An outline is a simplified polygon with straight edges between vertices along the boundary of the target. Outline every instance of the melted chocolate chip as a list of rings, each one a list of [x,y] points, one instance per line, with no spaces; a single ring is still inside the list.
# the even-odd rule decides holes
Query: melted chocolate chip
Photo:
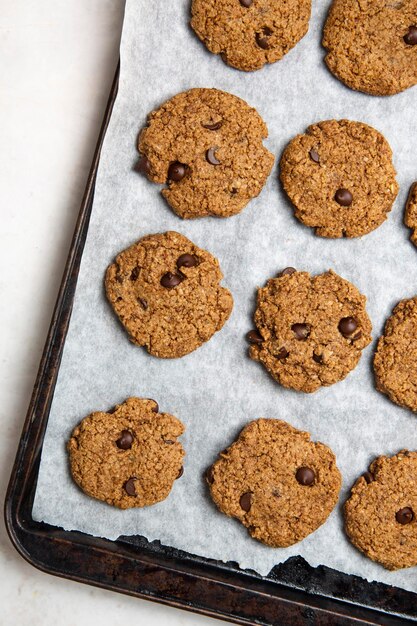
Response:
[[[374,480],[374,478],[371,472],[367,471],[363,474],[363,477],[367,483],[368,484],[372,483]]]
[[[187,166],[179,162],[174,162],[169,166],[168,173],[168,181],[176,182],[180,182],[184,177],[186,173]]]
[[[212,147],[207,150],[206,155],[206,159],[210,164],[215,165],[220,165],[221,163],[216,157],[215,153],[218,148],[216,147]]]
[[[223,123],[221,120],[219,121],[214,123],[202,124],[203,127],[211,131],[215,131],[220,129]]]
[[[239,0],[241,5],[246,8],[252,7],[251,6],[254,0]]]
[[[323,363],[323,355],[321,354],[316,354],[314,351],[313,355],[313,359],[316,363],[321,364]]]
[[[341,334],[346,338],[348,338],[354,333],[358,326],[357,321],[352,317],[346,317],[341,319],[339,323],[338,328]]]
[[[417,26],[413,25],[409,27],[409,29],[408,33],[404,36],[404,40],[407,45],[411,45],[412,46],[417,45]]]
[[[126,481],[123,486],[126,493],[130,496],[136,496],[135,482],[137,479],[136,477],[132,477]]]
[[[272,30],[268,27],[264,27],[260,33],[256,33],[256,42],[259,47],[265,50],[269,49],[270,47],[270,43],[269,39],[272,34]]]
[[[151,411],[157,413],[159,412],[159,406],[157,402],[153,399],[151,398],[147,399],[152,402],[154,402],[155,406],[153,407],[152,407]]]
[[[240,506],[245,512],[249,512],[251,507],[252,494],[251,492],[247,492],[243,494],[242,494],[239,501]]]
[[[183,475],[184,471],[184,469],[182,465],[181,467],[176,478],[177,479],[178,479]]]
[[[135,281],[136,281],[139,276],[140,270],[140,268],[139,267],[135,267],[132,271],[130,276],[130,280]]]
[[[397,511],[395,516],[397,522],[403,525],[410,523],[414,518],[414,514],[413,510],[409,507],[405,507]]]
[[[190,268],[198,265],[198,259],[193,255],[187,253],[182,255],[178,258],[176,265],[177,264],[178,269],[179,268],[184,267]]]
[[[146,300],[142,298],[138,297],[137,296],[137,300],[140,305],[141,305],[144,310],[147,310],[148,306],[148,304]]]
[[[351,205],[353,201],[353,197],[350,191],[346,189],[342,188],[341,188],[336,191],[336,193],[334,197],[335,200],[340,206],[347,207]]]
[[[275,354],[276,358],[280,360],[284,360],[285,359],[289,356],[289,352],[287,351],[285,347],[281,347],[278,352],[279,353]]]
[[[134,438],[132,434],[129,430],[122,430],[121,434],[119,438],[116,442],[116,444],[119,449],[126,450],[131,449],[133,442]]]
[[[146,156],[142,156],[137,163],[135,167],[135,170],[140,173],[146,174],[146,175],[150,173],[150,163]]]
[[[309,155],[312,161],[313,161],[316,163],[320,163],[320,157],[317,151],[313,148],[309,151]]]
[[[291,326],[291,328],[294,333],[297,340],[306,340],[310,333],[310,329],[308,325],[303,323],[296,323]]]
[[[252,330],[247,333],[246,337],[249,343],[258,345],[262,344],[264,340],[263,338],[257,330]]]
[[[296,473],[296,479],[298,483],[304,486],[308,486],[312,485],[315,481],[315,472],[311,468],[302,466],[298,469]]]
[[[206,471],[205,473],[205,477],[207,481],[209,484],[213,484],[214,482],[214,478],[213,469],[211,465]]]
[[[284,269],[278,274],[278,277],[281,277],[287,275],[291,275],[296,272],[296,269],[292,267],[288,267]]]
[[[160,281],[160,283],[164,288],[171,289],[177,286],[182,282],[183,278],[183,277],[177,274],[174,274],[170,272],[167,272],[167,273],[163,275]]]

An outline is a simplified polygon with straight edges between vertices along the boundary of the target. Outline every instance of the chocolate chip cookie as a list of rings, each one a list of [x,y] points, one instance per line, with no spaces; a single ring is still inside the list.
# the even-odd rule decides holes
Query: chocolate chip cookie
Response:
[[[252,537],[272,547],[286,547],[302,540],[324,523],[336,504],[341,486],[341,476],[336,464],[336,458],[330,448],[320,442],[311,442],[309,433],[300,431],[283,421],[271,419],[259,419],[247,424],[235,443],[221,453],[219,458],[205,474],[213,500],[222,512],[239,520],[248,530]]]
[[[249,71],[260,69],[264,64],[277,62],[304,37],[308,30],[311,8],[311,0],[287,0],[280,2],[273,0],[193,0],[191,26],[201,40],[212,53],[221,54],[224,61],[229,65],[240,70]]]
[[[358,479],[351,491],[351,495],[345,504],[345,529],[352,543],[369,558],[380,563],[389,570],[394,570],[417,565],[417,452],[402,451],[391,457],[382,456],[373,461],[368,471]]]
[[[85,418],[74,430],[68,444],[71,475],[78,485],[87,495],[122,509],[152,505],[163,500],[169,495],[174,481],[182,475],[184,451],[177,439],[184,431],[184,426],[178,419],[168,413],[159,413],[158,405],[154,400],[130,398],[110,412],[95,412]]]
[[[182,218],[193,218],[207,216],[229,217],[240,212],[250,200],[260,193],[272,168],[274,157],[263,145],[263,139],[268,136],[267,127],[255,109],[236,96],[216,89],[203,89],[197,88],[177,95],[165,103],[162,107],[150,114],[147,127],[140,132],[138,149],[142,156],[138,166],[153,182],[167,185],[161,193],[175,212]]]
[[[309,273],[287,268],[277,277],[269,280],[264,288],[259,288],[257,296],[257,306],[254,318],[256,330],[250,331],[247,337],[251,345],[249,353],[251,358],[262,363],[274,379],[285,387],[309,393],[342,380],[358,363],[363,349],[370,343],[372,326],[365,308],[366,299],[355,286],[332,271],[312,277]]]
[[[410,237],[411,241],[417,246],[417,182],[414,182],[411,187],[409,193],[407,201],[406,206],[404,221],[405,225],[412,229],[413,231]]]
[[[231,293],[219,284],[223,277],[218,261],[211,254],[197,246],[181,234],[173,232],[146,236],[119,254],[114,263],[107,269],[105,284],[107,296],[114,310],[129,334],[132,342],[147,349],[150,354],[164,358],[177,358],[192,352],[211,338],[213,334],[222,328],[233,308],[233,299]]]
[[[396,94],[417,83],[417,0],[334,0],[324,30],[323,45],[327,51],[325,60],[328,67],[333,74],[350,88],[373,95],[382,96]]]
[[[388,319],[385,326],[384,333],[379,340],[374,360],[374,367],[377,389],[388,396],[392,401],[413,411],[417,411],[417,297],[403,300],[394,308],[393,313]]]
[[[295,216],[304,224],[314,228],[317,235],[330,238],[357,237],[368,233],[384,222],[393,204],[398,192],[395,169],[393,165],[391,148],[385,138],[375,129],[365,124],[346,120],[328,120],[310,126],[305,134],[298,135],[289,143],[282,156],[280,164],[280,175],[283,186],[295,208]]]

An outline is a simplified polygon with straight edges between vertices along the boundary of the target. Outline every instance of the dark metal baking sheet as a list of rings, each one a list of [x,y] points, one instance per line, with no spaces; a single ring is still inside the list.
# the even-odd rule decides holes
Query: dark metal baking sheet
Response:
[[[273,569],[266,578],[250,571],[243,571],[234,563],[220,563],[166,547],[157,542],[150,543],[141,536],[121,537],[116,541],[98,538],[79,532],[69,531],[33,521],[31,514],[44,435],[70,318],[80,264],[94,198],[94,189],[101,149],[117,93],[119,70],[118,68],[112,87],[52,320],[10,481],[5,504],[5,520],[10,537],[18,552],[30,563],[43,571],[63,577],[230,621],[239,624],[345,626],[370,624],[389,625],[417,623],[417,594],[380,583],[373,583],[324,567],[312,568],[300,557],[294,557]]]

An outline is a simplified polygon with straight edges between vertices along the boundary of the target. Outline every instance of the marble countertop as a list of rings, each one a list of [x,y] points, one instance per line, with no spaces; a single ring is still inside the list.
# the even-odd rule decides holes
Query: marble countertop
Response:
[[[0,132],[2,149],[0,155],[0,213],[1,217],[0,274],[0,379],[1,391],[0,418],[0,490],[4,497],[69,247],[117,60],[124,5],[123,0],[14,0],[0,0],[0,54],[2,70],[0,74]],[[93,620],[101,626],[115,626],[130,623],[152,625],[193,626],[226,623],[45,575],[26,563],[13,548],[0,520],[1,624],[19,626],[89,626]]]

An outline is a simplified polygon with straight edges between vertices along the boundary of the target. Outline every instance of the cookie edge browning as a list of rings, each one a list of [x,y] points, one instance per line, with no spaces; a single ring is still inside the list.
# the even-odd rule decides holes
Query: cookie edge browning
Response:
[[[196,219],[207,217],[227,218],[241,213],[248,204],[254,199],[260,195],[270,175],[275,162],[275,155],[264,145],[264,141],[269,137],[268,126],[255,107],[251,106],[247,101],[234,94],[216,88],[204,87],[195,87],[178,93],[177,93],[163,102],[156,108],[148,114],[145,125],[139,132],[137,142],[137,149],[140,155],[140,159],[144,158],[148,165],[144,172],[149,181],[162,186],[160,192],[173,212],[182,219]],[[258,192],[247,199],[237,208],[231,209],[226,213],[221,214],[207,210],[203,213],[196,214],[174,205],[170,200],[169,196],[170,186],[168,180],[161,176],[153,175],[152,170],[151,162],[148,158],[148,151],[143,150],[146,134],[154,118],[158,117],[168,104],[175,104],[176,98],[178,100],[191,94],[201,95],[201,92],[210,92],[215,93],[237,100],[241,106],[247,107],[249,113],[255,117],[260,129],[259,138],[260,148],[264,153],[264,158],[271,162],[265,173],[264,177],[260,178],[260,186]]]
[[[356,290],[363,307],[369,327],[368,332],[369,338],[364,346],[359,351],[359,356],[356,364],[352,369],[348,371],[344,377],[333,383],[325,384],[321,382],[310,389],[305,389],[284,384],[266,366],[258,356],[261,349],[259,345],[250,345],[249,350],[249,355],[252,360],[261,364],[276,383],[287,389],[302,393],[314,393],[324,387],[329,387],[345,379],[357,366],[360,360],[363,351],[372,341],[372,322],[366,309],[367,297],[359,291],[359,289],[352,283],[339,275],[331,269],[327,271],[313,275],[306,271],[296,270],[290,274],[282,275],[278,274],[278,276],[268,279],[264,287],[257,288],[256,306],[253,318],[254,326],[261,337],[262,335],[256,323],[256,315],[259,305],[262,291],[269,288],[270,283],[275,283],[280,280],[287,281],[296,274],[302,274],[307,275],[310,281],[317,277],[328,274],[337,278]]]
[[[355,524],[349,520],[354,519],[356,507],[359,503],[364,490],[375,482],[378,483],[378,474],[382,466],[387,462],[392,462],[397,459],[400,460],[404,456],[412,456],[417,458],[417,451],[411,451],[402,448],[399,452],[391,456],[385,455],[381,455],[375,458],[370,464],[367,471],[356,479],[343,506],[344,529],[347,536],[353,546],[371,560],[382,565],[386,569],[393,571],[410,567],[417,565],[417,556],[414,563],[403,566],[394,564],[391,560],[383,560],[371,554],[372,550],[356,540],[354,530]],[[368,482],[364,475],[371,474],[372,478],[371,482]]]
[[[415,246],[417,246],[417,181],[414,181],[410,187],[409,193],[407,199],[405,209],[404,220],[404,224],[409,228],[413,230],[410,234],[410,239]]]
[[[330,446],[319,441],[313,441],[309,432],[296,428],[284,420],[273,418],[258,418],[251,421],[243,427],[232,443],[218,454],[219,458],[207,468],[204,474],[205,481],[208,485],[211,498],[214,503],[220,512],[228,517],[235,519],[245,527],[250,537],[272,548],[286,548],[301,542],[324,524],[334,510],[339,500],[342,483],[342,476],[337,464],[337,458]],[[239,447],[242,439],[262,422],[269,422],[275,424],[278,428],[282,430],[282,436],[296,436],[302,438],[307,444],[311,444],[316,448],[323,448],[330,455],[332,463],[332,470],[337,478],[337,487],[333,498],[330,502],[330,510],[322,521],[311,531],[306,535],[301,538],[290,543],[269,543],[261,538],[257,537],[251,533],[251,525],[245,523],[245,519],[241,519],[224,510],[221,505],[221,501],[216,498],[213,493],[212,486],[215,482],[210,480],[213,475],[215,467],[219,467],[223,461],[223,457],[227,457],[228,452],[235,447]]]
[[[205,249],[198,246],[184,235],[175,231],[166,231],[161,233],[148,234],[118,253],[116,257],[106,270],[104,280],[104,285],[107,299],[124,331],[127,335],[130,341],[136,346],[145,348],[148,353],[156,358],[171,359],[181,358],[195,351],[210,340],[214,335],[222,329],[230,317],[234,307],[234,301],[232,293],[228,288],[221,285],[224,276],[217,258]],[[116,301],[111,298],[111,287],[121,255],[123,255],[134,249],[140,245],[157,237],[163,238],[177,236],[189,243],[190,247],[198,249],[199,252],[204,254],[217,270],[218,280],[218,293],[228,298],[229,304],[228,310],[225,310],[225,314],[219,321],[219,325],[210,337],[194,348],[180,354],[174,355],[170,353],[157,353],[150,351],[148,344],[140,344],[129,331],[123,322],[116,308]]]
[[[73,481],[84,495],[118,509],[123,510],[127,510],[133,508],[144,508],[161,502],[168,498],[175,482],[175,477],[172,482],[167,494],[159,499],[149,504],[134,504],[136,498],[132,498],[132,504],[123,505],[123,499],[118,503],[104,497],[100,498],[85,488],[82,473],[73,469],[73,464],[75,464],[75,454],[78,449],[78,437],[81,431],[95,420],[104,417],[114,417],[119,412],[146,408],[147,412],[140,418],[140,422],[147,421],[149,422],[160,417],[167,417],[172,420],[178,428],[179,434],[175,436],[173,443],[177,448],[181,456],[181,464],[179,471],[183,466],[183,460],[186,454],[181,442],[176,439],[185,433],[185,426],[178,418],[171,414],[160,412],[158,404],[155,400],[145,398],[141,398],[132,396],[128,398],[123,402],[115,406],[109,411],[94,411],[85,417],[74,427],[68,440],[66,446],[68,457],[69,471]]]
[[[286,196],[290,203],[293,210],[294,216],[303,226],[313,229],[316,236],[331,239],[340,239],[345,237],[349,239],[355,239],[366,235],[372,232],[381,226],[387,219],[389,214],[392,210],[399,191],[399,185],[397,179],[397,172],[393,161],[394,155],[390,143],[383,134],[379,130],[367,123],[360,121],[343,118],[341,119],[328,119],[319,121],[309,125],[306,129],[304,133],[299,133],[290,139],[283,150],[279,163],[279,177],[281,184]],[[318,129],[322,132],[322,125],[327,125],[331,123],[335,123],[344,127],[352,124],[363,129],[368,133],[375,133],[383,143],[386,148],[392,170],[394,187],[391,205],[378,222],[370,225],[368,229],[356,235],[347,235],[342,231],[341,235],[325,234],[326,227],[306,224],[303,218],[304,213],[298,208],[289,192],[286,182],[290,159],[288,158],[295,146],[299,144],[304,136],[315,138],[314,130]]]
[[[402,313],[407,306],[411,306],[417,310],[417,296],[404,299],[398,302],[385,322],[384,329],[378,341],[373,360],[373,365],[376,389],[388,397],[393,402],[399,406],[406,408],[415,413],[417,412],[417,400],[414,408],[408,404],[406,404],[399,398],[398,394],[391,389],[387,387],[383,380],[383,357],[381,353],[385,350],[385,338],[391,336],[395,330],[395,326],[396,316]]]
[[[312,1],[308,0],[308,19],[301,32],[302,33],[296,41],[284,52],[279,57],[274,60],[270,61],[265,57],[263,61],[255,62],[252,63],[248,62],[239,65],[232,62],[228,55],[226,50],[222,50],[216,51],[213,45],[206,35],[198,28],[196,16],[195,0],[192,0],[190,9],[191,17],[189,21],[189,26],[204,46],[210,53],[220,57],[226,65],[236,70],[248,73],[257,71],[261,69],[266,65],[271,65],[280,61],[294,48],[299,44],[308,33],[310,26],[312,10]]]

